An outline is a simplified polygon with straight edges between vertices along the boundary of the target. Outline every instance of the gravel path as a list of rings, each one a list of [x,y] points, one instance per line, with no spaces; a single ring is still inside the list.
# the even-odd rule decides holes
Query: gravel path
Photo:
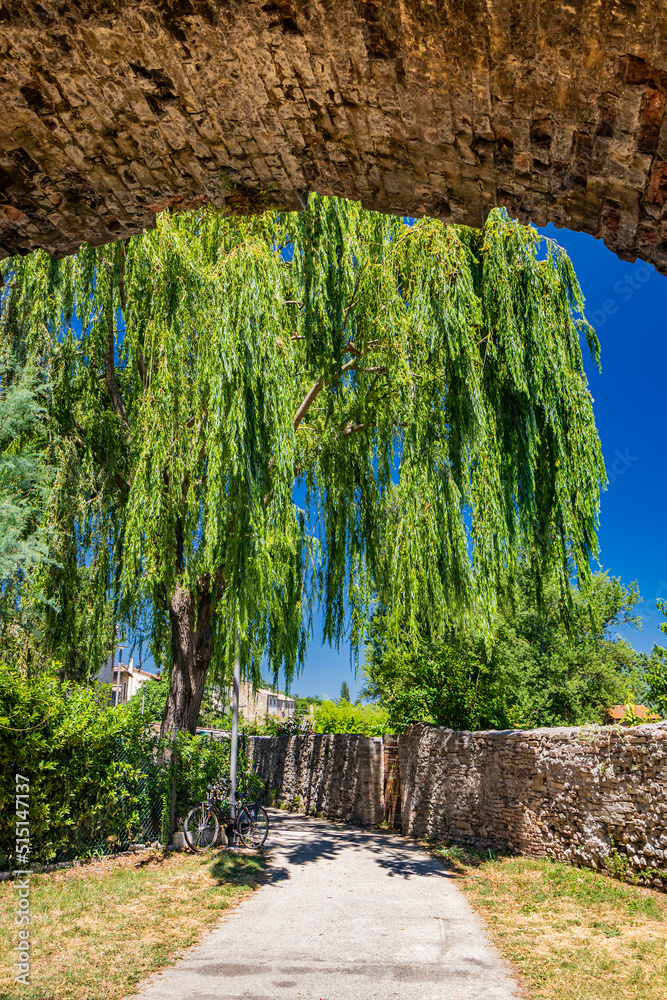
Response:
[[[395,835],[343,826],[272,810],[269,840],[271,863],[267,882],[234,910],[175,966],[143,983],[139,996],[148,1000],[341,1000],[513,1000],[521,995],[506,965],[485,936],[483,926],[442,866],[422,850]]]

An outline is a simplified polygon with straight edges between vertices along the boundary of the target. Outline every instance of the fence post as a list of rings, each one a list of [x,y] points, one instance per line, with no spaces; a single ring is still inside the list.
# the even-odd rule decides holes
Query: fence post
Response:
[[[175,730],[172,736],[172,746],[170,758],[170,763],[172,770],[171,797],[170,802],[169,825],[169,841],[171,842],[176,831],[177,819],[176,813],[177,803],[177,777],[178,753],[175,747],[175,742],[178,730]]]

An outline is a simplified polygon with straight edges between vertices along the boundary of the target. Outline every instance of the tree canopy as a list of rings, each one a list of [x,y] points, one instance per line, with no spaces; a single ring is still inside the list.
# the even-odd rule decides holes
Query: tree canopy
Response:
[[[557,586],[548,582],[540,599],[527,571],[521,570],[514,589],[506,588],[490,636],[473,628],[452,629],[448,635],[433,637],[423,628],[417,645],[410,636],[388,630],[382,613],[375,616],[368,635],[365,696],[375,698],[388,712],[390,724],[400,730],[411,721],[426,721],[459,730],[526,728],[606,722],[605,709],[645,696],[649,678],[644,676],[648,660],[617,635],[618,626],[641,626],[634,609],[640,599],[636,584],[625,588],[618,579],[599,572],[574,591],[572,608],[567,612]]]
[[[322,601],[325,639],[338,642],[350,621],[353,645],[362,641],[368,614],[378,598],[403,629],[427,625],[434,637],[464,612],[482,623],[491,621],[500,587],[526,551],[535,580],[548,573],[564,596],[573,572],[586,577],[595,554],[599,491],[604,469],[582,362],[580,336],[597,352],[571,263],[562,249],[494,209],[482,232],[424,219],[415,223],[367,212],[354,203],[311,196],[305,212],[229,220],[209,210],[157,217],[155,230],[109,246],[83,248],[59,263],[39,253],[5,262],[0,318],[4,358],[21,348],[49,381],[54,461],[59,470],[46,515],[60,530],[60,548],[43,584],[55,609],[51,634],[82,635],[67,625],[80,612],[64,599],[85,578],[90,662],[100,659],[113,619],[148,633],[157,662],[172,663],[170,726],[195,725],[207,669],[226,671],[238,628],[245,667],[257,671],[263,656],[289,680],[305,654],[311,599]]]

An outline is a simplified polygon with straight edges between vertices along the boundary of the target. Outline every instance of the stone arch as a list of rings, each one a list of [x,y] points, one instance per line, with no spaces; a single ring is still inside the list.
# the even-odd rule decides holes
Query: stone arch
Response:
[[[521,220],[565,226],[598,236],[624,260],[640,257],[667,272],[667,125],[663,114],[667,89],[667,11],[659,0],[354,0],[4,0],[0,9],[0,257],[42,248],[57,257],[73,252],[83,239],[98,245],[150,227],[156,212],[168,206],[184,208],[207,202],[238,213],[274,206],[298,210],[309,190],[360,199],[368,208],[480,226],[492,206],[500,204]]]

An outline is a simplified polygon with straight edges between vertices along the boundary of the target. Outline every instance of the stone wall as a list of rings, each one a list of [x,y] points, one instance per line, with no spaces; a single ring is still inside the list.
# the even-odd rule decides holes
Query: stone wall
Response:
[[[356,735],[315,735],[310,736],[254,737],[248,739],[246,751],[260,777],[265,781],[277,804],[312,814],[324,815],[331,819],[369,826],[379,823],[384,819],[383,794],[384,758],[382,740]]]
[[[346,735],[250,739],[249,753],[280,804],[367,826],[384,820],[407,835],[466,843],[479,847],[498,847],[529,855],[545,855],[595,868],[610,868],[618,874],[633,873],[657,887],[667,887],[667,724],[649,725],[628,729],[590,727],[525,731],[462,733],[415,723],[402,736],[377,739]]]
[[[517,218],[582,230],[601,238],[625,260],[640,256],[667,273],[667,14],[662,0],[603,0],[563,4],[546,0],[153,0],[2,0],[0,7],[0,257],[43,247],[57,257],[73,252],[83,239],[98,245],[150,227],[158,210],[209,203],[229,211],[250,212],[272,205],[298,210],[310,190],[359,199],[369,208],[480,226],[492,205],[505,205]]]

